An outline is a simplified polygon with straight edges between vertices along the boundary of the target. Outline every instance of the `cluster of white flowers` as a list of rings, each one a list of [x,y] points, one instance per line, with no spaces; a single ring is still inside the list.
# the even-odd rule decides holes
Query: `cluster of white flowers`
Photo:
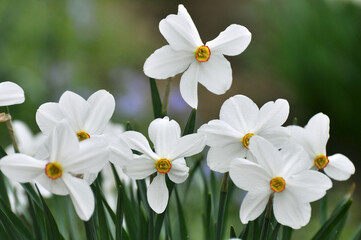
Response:
[[[94,198],[90,186],[100,171],[110,162],[116,166],[132,179],[144,179],[153,174],[153,178],[148,187],[147,196],[150,207],[157,213],[162,213],[166,208],[169,198],[166,182],[166,175],[173,183],[182,183],[187,179],[189,172],[185,159],[202,151],[206,145],[210,146],[207,156],[208,166],[214,171],[224,173],[228,172],[235,185],[248,192],[241,205],[240,218],[243,223],[256,219],[264,210],[269,201],[273,201],[273,209],[276,220],[280,223],[296,229],[308,224],[311,214],[310,203],[323,197],[332,186],[332,182],[323,172],[335,180],[347,180],[355,171],[354,164],[341,153],[328,157],[326,153],[326,146],[329,136],[329,118],[321,113],[314,116],[304,128],[296,126],[282,127],[289,115],[289,103],[283,99],[267,103],[260,108],[248,97],[241,95],[234,96],[225,101],[220,111],[220,119],[211,121],[200,127],[197,133],[181,136],[181,129],[177,122],[166,117],[153,120],[148,127],[148,135],[153,145],[153,150],[145,136],[135,131],[106,131],[115,108],[115,102],[113,96],[105,90],[98,90],[86,100],[73,92],[67,91],[62,95],[58,103],[46,103],[40,106],[36,114],[36,121],[43,135],[40,142],[31,140],[31,135],[23,142],[17,134],[21,153],[10,154],[1,159],[0,164],[1,171],[10,179],[20,182],[36,182],[52,193],[59,195],[70,195],[78,216],[83,220],[89,220],[94,210]],[[178,14],[168,16],[160,22],[159,29],[169,44],[155,51],[144,63],[144,73],[150,77],[164,79],[185,71],[180,81],[180,91],[185,101],[193,108],[197,108],[197,82],[203,84],[207,89],[216,94],[221,94],[229,89],[232,81],[232,73],[230,64],[223,55],[234,56],[244,51],[250,42],[251,34],[244,26],[232,24],[216,38],[204,45],[191,18],[183,5],[179,5]],[[20,87],[10,82],[0,83],[0,107],[24,102],[24,93]]]

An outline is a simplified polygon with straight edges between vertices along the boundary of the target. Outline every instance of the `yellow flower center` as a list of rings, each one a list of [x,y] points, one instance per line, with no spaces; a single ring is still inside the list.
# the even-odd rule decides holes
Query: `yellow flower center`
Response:
[[[45,174],[50,178],[54,180],[62,176],[62,172],[63,172],[61,164],[60,164],[56,162],[53,162],[46,164],[45,169]]]
[[[273,191],[278,193],[284,191],[286,184],[285,180],[281,177],[277,177],[273,178],[270,182],[270,186]]]
[[[160,159],[155,163],[157,171],[160,173],[168,173],[170,170],[172,166],[170,161],[167,159]]]
[[[209,60],[211,53],[211,52],[208,46],[203,45],[203,46],[198,47],[196,51],[195,52],[195,57],[198,62],[207,62]]]
[[[314,160],[314,164],[317,168],[321,170],[322,169],[323,169],[328,165],[329,161],[328,157],[324,155],[317,155],[315,159]]]
[[[246,147],[248,150],[249,148],[249,142],[251,137],[255,135],[253,133],[249,133],[245,135],[244,136],[242,140],[242,142],[245,148]]]
[[[78,133],[77,131],[77,135],[79,142],[90,138],[90,136],[87,132],[83,131],[79,131]]]

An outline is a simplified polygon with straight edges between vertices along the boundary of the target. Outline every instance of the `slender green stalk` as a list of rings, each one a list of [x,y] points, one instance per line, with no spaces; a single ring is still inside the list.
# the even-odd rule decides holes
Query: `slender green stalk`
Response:
[[[84,221],[84,223],[86,234],[86,239],[89,240],[97,240],[97,237],[95,227],[94,217],[92,216],[88,221]]]
[[[228,189],[229,174],[227,171],[223,176],[221,189],[220,193],[220,197],[218,213],[217,225],[216,232],[216,240],[221,240],[222,238],[222,232],[223,228],[224,216],[226,205],[226,204]]]
[[[326,195],[322,198],[321,199],[319,203],[321,205],[319,206],[320,216],[320,224],[322,225],[327,221],[328,217],[327,210],[328,206],[327,201],[327,195]]]
[[[261,236],[260,240],[266,240],[267,236],[267,234],[269,226],[271,213],[273,200],[273,195],[271,195],[268,202],[265,217],[264,222],[262,227]]]
[[[162,108],[162,114],[163,116],[167,115],[168,104],[169,102],[169,98],[171,87],[171,78],[168,78],[167,81],[166,88],[163,99]]]
[[[12,143],[13,147],[15,152],[18,153],[20,152],[16,140],[14,132],[12,123],[11,118],[10,112],[8,107],[5,108],[6,113],[5,116],[6,120],[5,122],[8,129],[9,133]]]

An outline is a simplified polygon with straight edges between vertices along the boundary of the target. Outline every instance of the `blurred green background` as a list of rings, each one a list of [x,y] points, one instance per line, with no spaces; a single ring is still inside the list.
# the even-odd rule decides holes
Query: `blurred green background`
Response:
[[[148,80],[141,70],[145,59],[158,48],[167,44],[158,29],[158,22],[169,14],[176,14],[178,3],[183,3],[192,17],[204,42],[213,39],[230,24],[237,23],[246,26],[252,34],[252,42],[241,56],[227,58],[231,61],[233,72],[233,85],[226,94],[218,96],[211,93],[201,86],[199,90],[198,126],[218,117],[220,107],[227,98],[236,94],[243,94],[251,98],[260,106],[267,101],[284,98],[289,101],[291,108],[288,125],[296,116],[300,125],[305,125],[310,117],[319,112],[327,114],[331,120],[331,137],[328,144],[328,154],[343,153],[353,161],[357,169],[361,170],[361,123],[361,1],[331,0],[263,0],[185,1],[155,0],[151,1],[141,0],[68,0],[64,1],[54,0],[0,0],[0,81],[14,81],[25,89],[26,103],[10,108],[14,118],[27,122],[34,131],[38,131],[35,120],[36,109],[44,102],[57,101],[64,90],[72,90],[86,98],[97,89],[106,89],[113,94],[117,102],[116,111],[112,121],[123,122],[129,120],[144,132],[152,118]],[[183,125],[191,109],[181,99],[178,88],[179,74],[173,81],[169,110],[169,115]],[[346,240],[361,221],[360,208],[361,191],[357,185],[353,209],[344,236]],[[335,183],[336,188],[331,190],[330,198],[337,202],[352,182],[361,183],[360,174],[356,173],[347,183]],[[227,224],[234,224],[239,232],[241,225],[238,218],[239,196]],[[297,232],[300,236],[311,236],[318,227],[316,222]],[[8,144],[5,125],[0,125],[1,146]],[[195,228],[189,230],[194,237],[200,231]],[[164,88],[164,82],[158,81],[161,92]],[[192,216],[186,216],[192,222]],[[190,225],[202,227],[196,223]],[[317,216],[317,209],[312,215]]]

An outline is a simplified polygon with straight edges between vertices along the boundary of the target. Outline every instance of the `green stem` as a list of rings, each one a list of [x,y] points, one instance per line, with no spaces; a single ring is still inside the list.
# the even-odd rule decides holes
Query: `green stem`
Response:
[[[21,152],[19,150],[19,148],[17,144],[14,132],[10,114],[9,107],[6,107],[6,114],[7,116],[6,125],[8,129],[9,133],[12,143],[13,147],[15,152],[17,153]]]
[[[216,240],[221,240],[222,236],[223,224],[224,220],[224,216],[226,205],[226,204],[228,189],[229,174],[227,171],[223,176],[221,189],[220,193],[220,197],[218,213],[217,225],[216,234]]]
[[[269,228],[270,218],[272,207],[273,199],[273,195],[271,195],[268,202],[267,206],[266,211],[264,222],[262,228],[261,234],[261,238],[262,240],[266,240],[267,236],[268,228]]]
[[[171,87],[171,78],[168,78],[167,81],[166,88],[163,99],[162,108],[162,115],[165,116],[167,115],[168,104],[169,102],[169,98]]]

